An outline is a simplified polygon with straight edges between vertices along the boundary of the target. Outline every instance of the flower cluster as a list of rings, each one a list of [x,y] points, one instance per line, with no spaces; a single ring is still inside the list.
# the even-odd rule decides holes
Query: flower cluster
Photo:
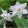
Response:
[[[12,17],[17,15],[19,18],[20,20],[22,16],[22,14],[27,14],[27,10],[26,7],[27,3],[20,4],[19,2],[16,2],[16,4],[12,6],[10,6],[9,10],[10,10],[14,11],[12,12],[12,16],[9,12],[8,14],[6,10],[5,11],[2,9],[3,14],[2,12],[1,16],[3,17],[7,17],[5,18],[9,21],[13,21],[11,19]]]
[[[7,13],[7,11],[2,9],[3,14],[2,12],[1,17],[3,17],[8,21],[12,21],[10,18],[12,17],[11,14]]]

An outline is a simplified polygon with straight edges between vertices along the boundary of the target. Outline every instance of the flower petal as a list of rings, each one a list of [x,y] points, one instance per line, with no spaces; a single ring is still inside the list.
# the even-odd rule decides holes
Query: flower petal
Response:
[[[1,17],[4,17],[4,14],[1,14]]]
[[[10,6],[9,10],[11,10],[11,11],[16,9],[13,7],[15,6]]]
[[[20,5],[22,6],[20,7],[25,8],[27,4],[27,3],[24,3]]]
[[[6,9],[5,11],[3,10],[2,10],[3,13],[7,13]]]
[[[15,11],[13,11],[12,16],[15,16],[17,12]]]
[[[20,4],[19,2],[16,2],[15,6],[10,6],[9,10],[13,11],[12,10],[14,11],[17,7],[18,8]]]
[[[16,2],[15,6],[19,6],[21,4],[18,2]]]
[[[1,15],[2,17],[7,16],[7,11],[5,10],[6,11],[2,10],[3,13]]]
[[[25,8],[22,12],[22,14],[27,14],[27,10]]]
[[[18,14],[19,19],[23,18],[22,17],[22,14],[20,14],[22,13]]]
[[[12,17],[8,12],[7,17],[7,21],[12,21],[11,17]]]
[[[7,16],[7,14],[1,14],[1,17]]]

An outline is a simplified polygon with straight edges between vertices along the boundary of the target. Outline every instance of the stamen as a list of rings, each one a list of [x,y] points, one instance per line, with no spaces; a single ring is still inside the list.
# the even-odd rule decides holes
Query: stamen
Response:
[[[17,11],[18,12],[22,12],[22,8],[18,8]]]

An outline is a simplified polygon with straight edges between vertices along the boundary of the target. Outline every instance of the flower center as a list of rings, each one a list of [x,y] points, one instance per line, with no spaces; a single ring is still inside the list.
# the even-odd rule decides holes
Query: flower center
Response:
[[[18,12],[22,12],[22,8],[18,8],[17,11]]]

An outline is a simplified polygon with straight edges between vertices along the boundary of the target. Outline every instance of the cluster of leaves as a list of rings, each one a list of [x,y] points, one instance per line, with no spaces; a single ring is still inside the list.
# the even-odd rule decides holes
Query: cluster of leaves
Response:
[[[15,16],[13,19],[15,22],[17,26],[17,28],[28,28],[28,21],[24,18],[19,19],[18,16]]]

